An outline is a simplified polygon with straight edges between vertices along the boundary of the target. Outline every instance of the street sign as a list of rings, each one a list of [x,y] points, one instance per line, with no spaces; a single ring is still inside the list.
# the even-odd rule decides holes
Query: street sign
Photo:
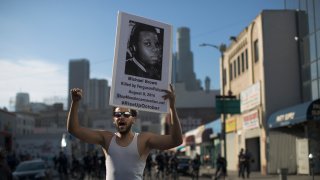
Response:
[[[216,98],[216,113],[219,114],[240,114],[240,100],[234,99],[230,99]]]

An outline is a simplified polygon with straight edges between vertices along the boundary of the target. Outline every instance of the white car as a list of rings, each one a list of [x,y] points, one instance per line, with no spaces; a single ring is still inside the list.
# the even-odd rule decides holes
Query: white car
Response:
[[[36,159],[36,160],[23,161],[18,165],[13,173],[13,176],[14,180],[21,180],[21,179],[25,180],[29,180],[33,179],[38,180],[47,179],[51,179],[52,172],[48,166],[47,167],[46,162],[40,159]]]

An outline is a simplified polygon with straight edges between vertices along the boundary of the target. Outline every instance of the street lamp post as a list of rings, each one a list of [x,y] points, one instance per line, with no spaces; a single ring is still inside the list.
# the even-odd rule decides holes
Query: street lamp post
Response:
[[[218,46],[216,45],[204,43],[203,43],[198,46],[202,47],[206,47],[206,46],[215,48],[215,49],[219,50],[221,59],[220,65],[221,63],[221,75],[222,83],[221,90],[222,92],[221,97],[224,98],[225,96],[225,91],[224,87],[225,83],[225,78],[223,65],[224,61],[224,53],[226,49],[226,45],[222,43],[222,44]],[[226,131],[225,127],[226,115],[224,112],[222,115],[222,131],[223,149],[223,155],[226,160],[227,160],[226,145]]]
[[[312,153],[310,153],[308,157],[309,157],[311,169],[312,180],[314,180],[314,159],[312,158],[314,158]]]

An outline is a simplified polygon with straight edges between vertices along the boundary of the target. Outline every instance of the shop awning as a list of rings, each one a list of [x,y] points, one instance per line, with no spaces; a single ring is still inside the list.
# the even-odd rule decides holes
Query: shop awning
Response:
[[[320,99],[317,100],[308,102],[294,106],[287,108],[283,109],[272,114],[271,115],[268,120],[268,127],[271,128],[276,128],[280,127],[291,126],[297,124],[302,123],[308,120],[319,120],[320,118]]]

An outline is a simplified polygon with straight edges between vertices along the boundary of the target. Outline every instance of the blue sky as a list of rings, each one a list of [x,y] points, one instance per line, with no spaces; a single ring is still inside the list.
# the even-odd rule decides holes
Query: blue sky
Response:
[[[185,0],[163,0],[159,1],[145,0],[120,0],[114,1],[105,0],[0,0],[0,107],[9,107],[9,101],[14,99],[17,92],[28,92],[32,102],[41,102],[45,99],[52,99],[53,97],[66,98],[68,93],[68,63],[70,59],[81,58],[86,58],[90,60],[90,78],[106,78],[111,85],[111,81],[117,19],[117,12],[122,11],[173,25],[173,52],[176,52],[176,31],[178,27],[188,27],[191,31],[191,47],[194,57],[194,70],[198,79],[203,81],[207,75],[211,78],[211,88],[215,89],[219,88],[219,52],[212,48],[199,47],[199,43],[209,43],[218,45],[222,43],[229,43],[229,37],[238,35],[263,9],[284,9],[284,1],[278,0],[201,0],[197,1]]]

